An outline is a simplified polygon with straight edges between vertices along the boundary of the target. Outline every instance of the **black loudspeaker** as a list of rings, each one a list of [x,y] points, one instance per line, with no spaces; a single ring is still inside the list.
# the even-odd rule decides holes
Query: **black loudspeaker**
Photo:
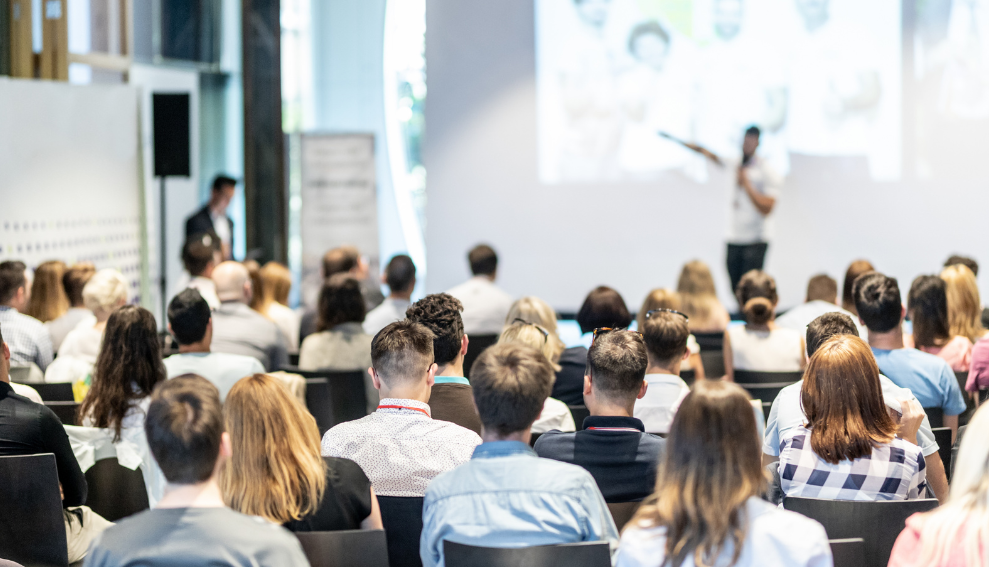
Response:
[[[152,97],[153,115],[154,177],[177,176],[190,177],[190,97],[189,93],[177,94],[165,94],[153,93]]]

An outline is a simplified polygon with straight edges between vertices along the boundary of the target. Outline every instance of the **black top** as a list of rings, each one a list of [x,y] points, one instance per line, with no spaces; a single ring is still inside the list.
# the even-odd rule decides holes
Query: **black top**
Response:
[[[664,452],[666,441],[658,436],[645,433],[642,421],[634,417],[592,416],[584,420],[585,429],[574,433],[565,433],[555,430],[542,434],[535,444],[534,449],[539,456],[578,465],[586,469],[594,478],[606,501],[612,503],[642,500],[654,491],[658,461]],[[633,430],[607,430],[594,428],[621,428]]]
[[[194,214],[187,218],[185,228],[185,233],[186,239],[201,234],[209,232],[215,232],[213,223],[208,204]],[[233,220],[227,214],[227,218],[230,228],[230,241],[231,251],[233,248],[233,239],[234,227]]]
[[[9,383],[0,381],[0,455],[9,456],[53,453],[55,457],[59,481],[62,485],[64,506],[79,506],[85,504],[88,489],[85,477],[79,466],[62,423],[48,407],[33,402],[15,393]]]
[[[285,527],[294,532],[329,531],[361,529],[360,523],[370,515],[372,508],[370,489],[371,483],[359,465],[349,459],[330,457],[323,457],[327,467],[327,484],[321,504],[316,512],[305,518],[285,523]]]
[[[570,405],[584,405],[583,393],[584,376],[586,367],[588,350],[582,346],[565,349],[560,358],[559,363],[561,370],[556,373],[556,379],[550,396]]]

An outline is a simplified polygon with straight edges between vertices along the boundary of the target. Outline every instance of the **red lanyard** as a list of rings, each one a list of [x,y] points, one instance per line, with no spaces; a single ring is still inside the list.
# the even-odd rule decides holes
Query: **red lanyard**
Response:
[[[637,429],[633,428],[619,427],[588,427],[584,430],[605,431],[623,431],[641,433],[641,431]]]
[[[417,411],[422,413],[428,417],[431,417],[429,413],[425,410],[420,408],[398,405],[379,405],[376,409],[401,409]]]

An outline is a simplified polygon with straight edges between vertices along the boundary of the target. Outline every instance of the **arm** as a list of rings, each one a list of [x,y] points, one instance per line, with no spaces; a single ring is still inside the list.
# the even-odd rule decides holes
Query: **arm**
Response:
[[[54,359],[54,351],[52,343],[51,336],[46,327],[42,331],[36,339],[37,345],[36,362],[43,373]]]
[[[743,188],[757,210],[764,216],[769,214],[773,209],[776,202],[776,198],[757,192],[749,180],[743,168],[740,167],[738,171],[738,185]]]
[[[806,368],[807,362],[807,351],[805,338],[801,337],[800,341],[801,349],[801,359],[800,366],[802,370]]]
[[[951,437],[953,444],[957,437],[958,427],[958,415],[948,416],[950,415],[945,415],[943,419],[944,426],[951,428],[952,437]]]
[[[63,493],[63,506],[79,506],[85,504],[88,490],[88,486],[84,475],[73,452],[65,429],[51,410],[42,406],[40,418],[40,430],[43,436],[43,442],[47,450],[53,453],[56,459],[57,472]]]
[[[365,530],[378,529],[382,529],[383,527],[378,500],[372,486],[370,490],[371,500],[371,514],[361,522],[361,529]]]
[[[443,541],[440,531],[442,527],[440,519],[444,515],[437,511],[427,488],[427,492],[424,500],[423,515],[423,526],[420,538],[420,557],[423,567],[436,567],[443,559]]]
[[[925,456],[926,466],[926,482],[933,492],[941,505],[947,502],[949,487],[943,463],[938,452],[935,452],[929,455]]]
[[[723,343],[723,357],[725,373],[725,380],[732,383],[734,380],[732,351],[728,331],[726,330],[724,334]]]
[[[702,360],[699,353],[692,353],[689,358],[691,365],[695,372],[695,382],[698,381],[705,380],[705,375]]]

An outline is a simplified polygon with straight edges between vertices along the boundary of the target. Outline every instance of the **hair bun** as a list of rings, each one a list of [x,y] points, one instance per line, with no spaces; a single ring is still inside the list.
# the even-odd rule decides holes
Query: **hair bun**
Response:
[[[768,298],[762,297],[756,297],[747,301],[742,309],[747,322],[751,324],[762,325],[768,323],[772,318],[774,311],[774,305]]]

